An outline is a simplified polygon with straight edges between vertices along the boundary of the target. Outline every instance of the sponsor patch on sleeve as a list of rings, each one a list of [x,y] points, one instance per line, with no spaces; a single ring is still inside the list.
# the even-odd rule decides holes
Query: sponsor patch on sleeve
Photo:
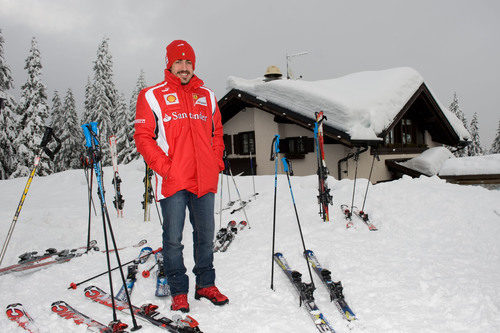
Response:
[[[137,119],[133,122],[136,124],[144,124],[145,123],[145,119]]]

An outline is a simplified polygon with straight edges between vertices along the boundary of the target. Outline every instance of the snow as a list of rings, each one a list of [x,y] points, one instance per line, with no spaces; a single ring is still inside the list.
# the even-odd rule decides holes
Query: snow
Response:
[[[448,149],[444,147],[436,147],[428,149],[419,155],[409,160],[404,162],[400,162],[399,164],[411,169],[418,171],[428,176],[437,175],[443,164],[447,160],[454,157],[452,153]]]
[[[339,204],[351,202],[353,181],[328,179],[335,203],[331,208],[332,223],[323,223],[318,215],[317,194],[317,175],[290,178],[306,245],[315,252],[324,267],[332,271],[333,278],[342,281],[347,301],[360,320],[354,324],[353,332],[500,332],[500,242],[500,192],[479,187],[449,184],[436,177],[408,178],[370,186],[365,209],[379,230],[373,233],[355,218],[356,229],[346,230]],[[187,222],[184,235],[186,265],[190,276],[191,288],[188,298],[191,305],[191,315],[199,321],[201,330],[207,332],[316,332],[313,322],[299,306],[299,300],[285,275],[275,266],[273,292],[270,288],[274,176],[255,176],[256,191],[260,193],[246,208],[250,227],[237,235],[227,252],[215,254],[217,285],[230,299],[230,304],[217,308],[205,300],[195,301],[193,291],[192,229]],[[22,210],[3,265],[13,264],[20,253],[54,247],[59,249],[79,247],[86,243],[88,214],[87,187],[82,170],[73,170],[34,179]],[[62,299],[104,324],[112,319],[112,311],[83,297],[84,284],[74,291],[66,289],[71,282],[79,282],[106,269],[106,261],[104,253],[96,252],[28,274],[16,273],[0,277],[1,306],[21,301],[45,332],[85,332],[85,327],[80,327],[51,313],[49,304]],[[144,165],[141,160],[120,167],[125,204],[123,220],[116,218],[112,203],[111,168],[105,168],[104,180],[112,223],[118,245],[122,246],[135,243],[144,238],[153,249],[161,246],[161,230],[154,207],[151,222],[143,222],[142,201]],[[286,176],[278,175],[276,250],[284,253],[292,267],[302,272],[305,282],[309,280]],[[1,220],[0,241],[4,239],[27,178],[0,181]],[[171,317],[170,300],[154,297],[154,279],[139,276],[132,298],[135,304],[150,302],[158,304],[161,312]],[[319,307],[338,332],[350,332],[318,278],[313,276],[317,287],[315,295]],[[101,217],[92,214],[92,237],[104,248]],[[235,177],[244,198],[253,194],[252,177]],[[3,315],[0,319],[0,332],[24,332]],[[139,249],[130,248],[119,252],[123,263],[139,255]],[[366,180],[362,179],[357,182],[356,204],[361,206]],[[226,210],[221,223],[243,219],[242,211],[231,216]],[[157,332],[161,330],[145,322],[139,321],[143,328],[139,332]],[[103,276],[91,282],[108,291],[107,277]],[[118,289],[119,274],[113,274],[115,293]],[[130,324],[130,317],[119,312],[119,318]],[[140,272],[152,264],[151,260],[139,267]],[[222,203],[229,201],[226,190]]]
[[[444,176],[447,175],[464,175],[487,174],[500,174],[500,154],[490,154],[492,155],[477,156],[456,158],[445,161],[440,169],[439,174]]]
[[[378,71],[368,71],[355,73],[334,79],[314,81],[296,80],[276,80],[267,82],[262,78],[249,80],[232,76],[228,77],[227,85],[229,89],[236,89],[244,91],[260,99],[271,102],[301,114],[312,117],[314,111],[323,111],[327,117],[327,124],[350,135],[352,140],[381,140],[377,137],[393,122],[395,117],[424,82],[422,76],[414,69],[407,67],[402,67]],[[445,108],[441,108],[461,139],[469,138],[469,133],[455,116]]]
[[[434,147],[427,150],[415,157],[407,161],[398,163],[398,164],[417,171],[429,176],[438,175],[442,176],[471,175],[500,174],[500,154],[496,154],[479,156],[462,157],[456,158],[446,147]]]

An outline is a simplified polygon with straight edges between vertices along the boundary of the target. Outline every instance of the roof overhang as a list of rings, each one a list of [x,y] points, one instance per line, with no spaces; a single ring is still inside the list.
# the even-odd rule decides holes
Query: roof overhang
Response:
[[[309,130],[314,131],[315,118],[309,117],[280,106],[274,103],[261,99],[243,91],[236,89],[232,89],[218,102],[219,108],[221,112],[222,122],[224,124],[236,115],[240,111],[248,107],[254,107],[274,115],[277,118],[292,123]],[[326,140],[330,139],[336,142],[349,147],[358,146],[375,146],[381,142],[380,140],[351,140],[350,135],[344,132],[334,128],[325,123],[323,125],[324,136]],[[315,112],[311,110],[311,116]]]
[[[461,145],[466,145],[468,141],[462,141],[452,126],[439,105],[425,84],[424,82],[412,96],[393,120],[391,124],[378,136],[384,138],[407,113],[413,109],[418,108],[422,116],[422,120],[425,124],[426,129],[428,130],[434,141],[453,146]],[[420,105],[425,107],[419,108]]]

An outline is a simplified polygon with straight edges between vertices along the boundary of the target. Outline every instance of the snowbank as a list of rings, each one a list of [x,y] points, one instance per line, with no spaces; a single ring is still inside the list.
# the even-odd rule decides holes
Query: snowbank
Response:
[[[453,185],[435,177],[408,178],[370,186],[365,209],[380,231],[371,232],[358,220],[354,220],[355,229],[346,230],[340,203],[351,203],[353,184],[351,180],[328,179],[334,201],[330,214],[332,222],[324,224],[318,214],[316,175],[290,178],[306,245],[315,252],[324,267],[332,271],[333,279],[342,281],[347,301],[360,320],[354,325],[356,332],[500,332],[500,247],[500,191],[489,191],[481,187]],[[274,176],[255,176],[255,190],[261,194],[246,207],[250,228],[238,234],[226,253],[215,253],[216,283],[230,299],[230,304],[217,308],[205,300],[195,301],[194,296],[192,229],[187,221],[184,234],[184,256],[191,287],[188,297],[191,307],[190,315],[199,321],[203,332],[273,333],[278,332],[317,332],[312,321],[299,306],[299,300],[285,275],[275,266],[273,292],[270,287]],[[82,170],[72,170],[45,177],[35,177],[8,249],[4,265],[13,264],[22,252],[54,247],[61,249],[84,245],[86,241],[88,212],[87,186]],[[45,333],[86,332],[85,328],[50,313],[50,303],[62,299],[104,324],[112,320],[111,310],[84,298],[82,285],[76,290],[68,290],[69,283],[81,281],[104,270],[106,266],[105,254],[97,252],[29,274],[0,276],[1,307],[16,302],[22,302]],[[120,168],[125,206],[123,219],[117,219],[113,209],[112,168],[104,168],[104,179],[109,210],[118,246],[132,244],[145,237],[152,248],[161,247],[161,229],[154,207],[151,222],[143,222],[142,202],[144,165],[140,160]],[[302,272],[304,281],[309,281],[286,175],[279,175],[276,223],[276,250],[284,253],[292,267]],[[0,181],[1,222],[0,237],[3,241],[27,179],[20,179]],[[159,312],[171,317],[170,299],[154,297],[154,278],[139,277],[131,298],[136,305],[151,302],[159,305]],[[315,299],[325,315],[339,333],[351,332],[315,275]],[[252,177],[235,177],[244,200],[253,194]],[[92,237],[103,247],[101,216],[92,214]],[[0,319],[0,332],[24,332],[2,315]],[[367,180],[358,179],[354,204],[361,205]],[[120,252],[123,263],[139,255],[139,249],[130,248]],[[242,212],[232,214],[225,210],[220,223],[244,219]],[[107,275],[91,281],[108,292]],[[161,331],[148,323],[139,321],[144,333]],[[130,324],[130,317],[119,312],[118,318]],[[150,261],[138,267],[140,272],[152,265]],[[224,190],[222,203],[228,203],[228,193]],[[115,271],[113,280],[118,287],[119,278]],[[215,207],[220,207],[218,193]],[[219,229],[219,215],[214,219]]]

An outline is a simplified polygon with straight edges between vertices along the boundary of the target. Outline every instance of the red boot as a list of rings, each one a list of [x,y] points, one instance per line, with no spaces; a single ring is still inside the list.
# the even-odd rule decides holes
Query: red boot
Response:
[[[216,305],[223,305],[229,302],[229,299],[219,291],[217,287],[213,286],[209,287],[203,288],[197,288],[195,294],[195,299],[199,300],[201,297],[206,298]]]
[[[172,299],[171,310],[176,311],[181,311],[185,313],[189,312],[189,304],[187,300],[187,294],[178,294],[180,295],[173,296]]]

